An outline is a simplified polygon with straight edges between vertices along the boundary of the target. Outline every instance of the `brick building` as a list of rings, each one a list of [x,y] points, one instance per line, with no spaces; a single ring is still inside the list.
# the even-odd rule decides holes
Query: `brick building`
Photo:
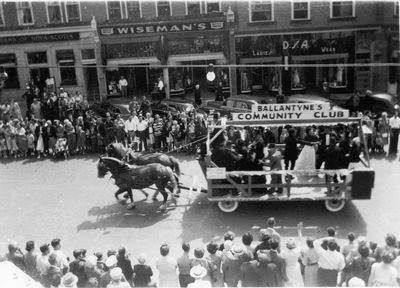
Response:
[[[398,68],[377,65],[372,67],[355,67],[351,64],[374,63],[399,63],[399,10],[398,1],[265,1],[234,1],[210,0],[164,1],[158,0],[138,1],[86,1],[0,2],[0,64],[5,67],[9,77],[2,92],[2,98],[19,97],[25,90],[25,84],[32,78],[39,86],[63,87],[72,92],[79,91],[88,96],[88,100],[96,100],[118,92],[117,83],[121,75],[128,79],[130,93],[150,93],[159,77],[166,83],[166,95],[178,94],[193,83],[208,84],[206,80],[207,65],[211,63],[216,65],[218,77],[232,94],[244,93],[261,90],[274,95],[280,87],[287,93],[318,90],[324,82],[334,92],[350,92],[357,90],[386,91],[397,94]],[[217,68],[229,64],[238,64],[229,68]]]

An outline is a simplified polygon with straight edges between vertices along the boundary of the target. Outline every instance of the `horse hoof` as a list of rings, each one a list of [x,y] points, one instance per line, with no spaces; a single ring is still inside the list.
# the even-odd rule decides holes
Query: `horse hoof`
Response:
[[[127,209],[135,209],[136,208],[134,204],[129,204],[127,207]]]

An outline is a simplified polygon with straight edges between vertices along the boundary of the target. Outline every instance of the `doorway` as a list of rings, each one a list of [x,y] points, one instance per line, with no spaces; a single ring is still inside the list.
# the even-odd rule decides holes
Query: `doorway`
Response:
[[[84,69],[85,80],[86,86],[86,90],[84,94],[85,95],[86,93],[87,97],[87,101],[98,101],[100,100],[100,96],[98,78],[97,69],[95,65],[90,65],[89,67],[85,68]]]
[[[40,92],[44,92],[43,91],[46,86],[46,79],[51,77],[50,76],[49,68],[31,68],[30,71],[30,78],[33,83],[39,88]]]

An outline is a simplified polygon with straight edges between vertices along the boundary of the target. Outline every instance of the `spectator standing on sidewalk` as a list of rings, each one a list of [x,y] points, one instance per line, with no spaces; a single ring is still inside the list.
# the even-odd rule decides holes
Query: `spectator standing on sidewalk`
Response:
[[[396,109],[394,113],[394,116],[389,119],[390,133],[390,140],[389,151],[389,155],[396,155],[398,151],[398,141],[400,129],[400,118],[398,114],[399,113],[397,109]]]
[[[122,77],[121,75],[119,82],[119,88],[121,92],[121,97],[123,98],[127,98],[128,96],[128,82],[123,75]]]
[[[190,250],[190,244],[186,243],[183,243],[182,246],[183,254],[177,259],[177,263],[179,272],[179,277],[178,275],[180,286],[181,287],[187,287],[189,283],[193,283],[193,279],[190,276],[190,272],[192,260],[189,254]]]

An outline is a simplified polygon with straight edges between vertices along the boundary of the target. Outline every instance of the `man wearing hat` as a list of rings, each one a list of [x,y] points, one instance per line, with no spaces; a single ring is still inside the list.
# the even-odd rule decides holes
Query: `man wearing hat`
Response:
[[[242,257],[244,252],[244,248],[240,245],[235,244],[231,247],[230,251],[231,252],[226,254],[226,258],[224,262],[223,260],[222,267],[223,277],[224,283],[226,283],[228,287],[237,287],[238,283],[240,279],[240,268],[243,262],[250,260],[251,259],[245,259]]]
[[[108,283],[107,288],[129,288],[131,287],[128,282],[123,282],[122,279],[123,276],[122,269],[118,267],[116,267],[110,270],[110,276],[111,280],[109,284]]]
[[[77,276],[70,272],[67,272],[61,279],[61,287],[66,288],[77,288],[78,278]]]
[[[268,146],[268,157],[266,158],[267,162],[264,163],[264,165],[270,167],[271,172],[272,171],[278,171],[282,170],[282,156],[280,152],[277,149],[274,143],[270,143]],[[271,174],[271,183],[269,184],[282,184],[282,175],[280,174]],[[273,194],[276,190],[277,193],[282,193],[284,188],[280,187],[273,187],[269,189],[269,193]]]
[[[117,267],[117,259],[115,255],[112,255],[108,257],[105,264],[107,266],[108,270],[108,271],[102,274],[100,278],[99,288],[106,288],[110,282],[111,280],[111,271],[112,269]],[[121,281],[126,282],[126,280],[123,274],[121,269]]]
[[[193,267],[192,267],[190,271],[190,275],[193,279],[194,277],[194,282],[189,284],[187,287],[189,288],[212,287],[210,282],[202,279],[207,275],[207,270],[203,267],[201,265],[197,265]]]

